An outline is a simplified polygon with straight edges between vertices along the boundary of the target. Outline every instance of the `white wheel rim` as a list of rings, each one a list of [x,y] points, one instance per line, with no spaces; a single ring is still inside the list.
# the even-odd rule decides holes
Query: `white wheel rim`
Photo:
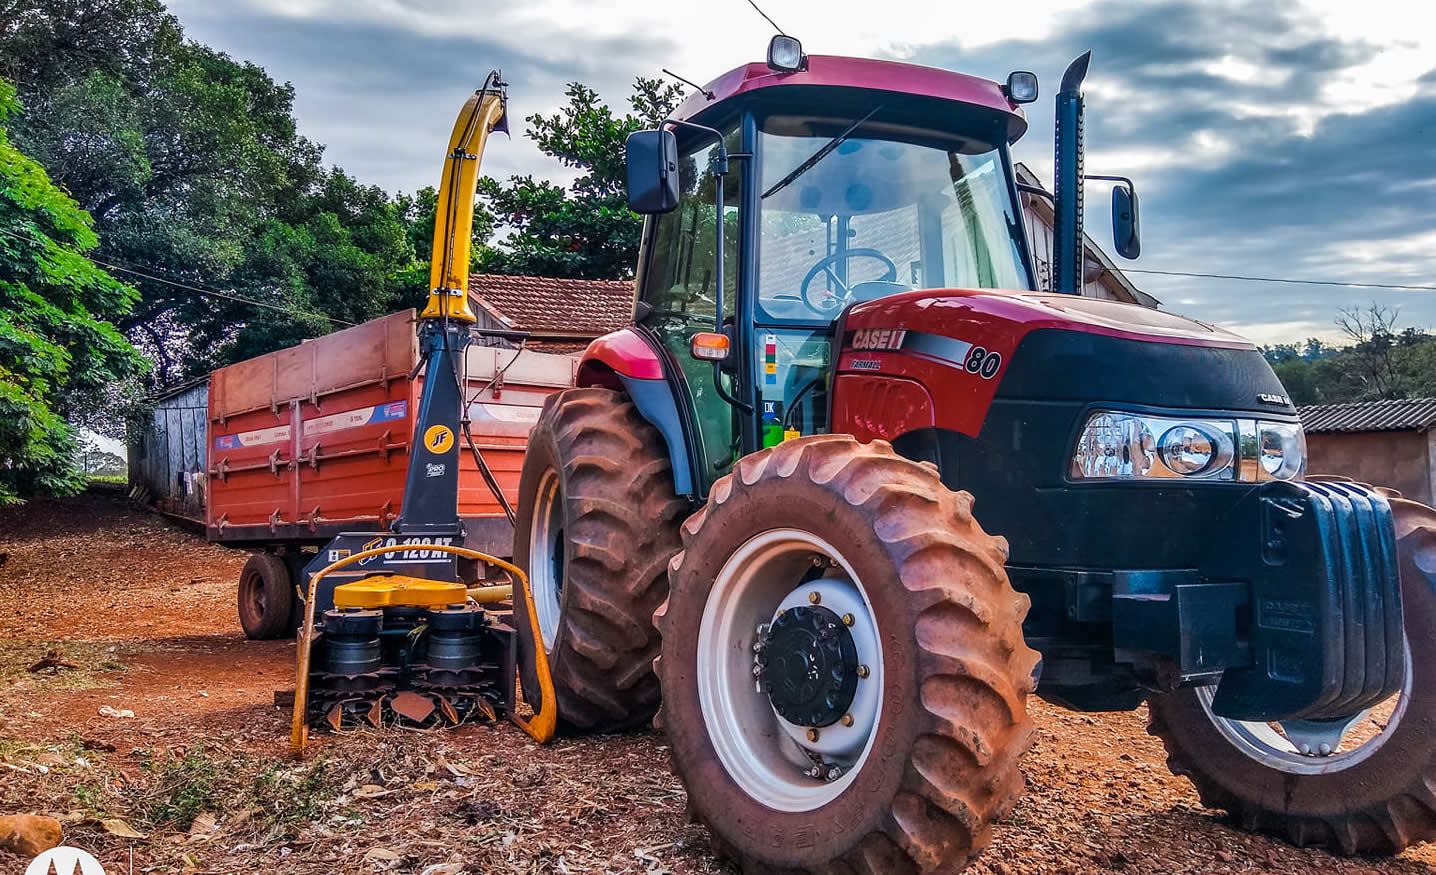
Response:
[[[881,715],[883,657],[874,612],[860,580],[845,557],[825,540],[799,529],[776,529],[752,537],[731,556],[718,573],[706,601],[698,635],[696,673],[701,711],[710,741],[729,776],[754,800],[778,811],[799,812],[816,809],[838,797],[853,783],[873,748]],[[779,718],[767,696],[755,689],[753,645],[758,638],[758,625],[770,622],[777,611],[808,601],[807,591],[816,589],[837,613],[853,613],[852,633],[860,663],[869,667],[848,710],[854,721],[850,728],[837,723],[820,729],[819,744],[804,739],[803,730]],[[843,775],[832,782],[810,777],[802,772],[811,762],[801,748],[813,750],[844,769]],[[812,568],[815,555],[830,561],[829,576],[800,586],[804,572]]]
[[[1398,727],[1410,700],[1413,686],[1413,661],[1408,641],[1404,646],[1404,680],[1394,708],[1381,731],[1351,750],[1341,751],[1324,756],[1303,755],[1278,729],[1275,724],[1256,721],[1244,721],[1217,716],[1211,707],[1215,690],[1211,687],[1199,687],[1195,691],[1199,704],[1216,729],[1243,754],[1263,765],[1286,773],[1298,775],[1317,775],[1338,772],[1355,766],[1374,754]],[[1366,719],[1364,711],[1359,719]]]
[[[559,624],[562,582],[562,504],[560,497],[558,471],[549,468],[541,479],[534,504],[530,540],[528,581],[545,650],[552,651]]]

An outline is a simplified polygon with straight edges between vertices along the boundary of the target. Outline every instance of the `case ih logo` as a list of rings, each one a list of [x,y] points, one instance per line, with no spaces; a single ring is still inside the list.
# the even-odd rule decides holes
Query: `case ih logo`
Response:
[[[896,350],[901,349],[907,331],[903,329],[862,329],[854,332],[850,346],[855,349],[870,350]]]

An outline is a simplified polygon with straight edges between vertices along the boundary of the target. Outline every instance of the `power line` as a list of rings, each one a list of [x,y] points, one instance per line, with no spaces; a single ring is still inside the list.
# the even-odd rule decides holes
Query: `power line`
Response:
[[[786,32],[780,27],[762,10],[754,0],[746,0],[780,35],[787,36]]]
[[[1436,291],[1436,286],[1391,284],[1286,278],[1172,271],[1120,267],[1116,270],[1122,273],[1146,274],[1167,276],[1244,281],[1360,288],[1403,290]]]
[[[220,291],[181,283],[148,274],[141,271],[107,263],[85,256],[96,265],[174,287],[276,311],[292,315],[304,315],[324,319],[341,325],[352,326],[357,324],[321,313],[267,303]]]
[[[108,263],[81,253],[74,253],[96,265],[111,270],[128,274],[159,283],[209,296],[216,297],[292,315],[301,315],[324,319],[344,326],[354,326],[354,323],[321,313],[277,305],[244,297],[236,294],[179,282],[152,275],[136,269]],[[37,242],[32,238],[27,237],[0,229],[0,234],[25,242]]]

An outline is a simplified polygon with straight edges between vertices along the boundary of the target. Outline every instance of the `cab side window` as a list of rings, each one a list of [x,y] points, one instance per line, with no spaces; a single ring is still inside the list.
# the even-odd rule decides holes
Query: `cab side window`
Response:
[[[659,337],[682,376],[696,413],[702,463],[698,474],[705,487],[730,469],[739,452],[737,412],[716,390],[713,364],[692,359],[689,346],[693,333],[714,330],[717,294],[716,227],[716,179],[708,172],[718,147],[709,136],[680,143],[680,203],[675,211],[657,217],[650,258],[644,278],[643,300],[652,308],[643,324]],[[739,208],[744,162],[733,161],[725,177],[723,317],[731,323],[738,295],[739,253]],[[728,150],[738,150],[739,135],[736,128],[724,134]]]

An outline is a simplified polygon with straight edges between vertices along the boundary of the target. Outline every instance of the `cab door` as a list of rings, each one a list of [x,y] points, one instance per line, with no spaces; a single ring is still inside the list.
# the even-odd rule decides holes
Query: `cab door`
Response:
[[[678,209],[654,217],[650,226],[647,253],[640,276],[641,329],[661,345],[667,358],[681,412],[687,411],[689,439],[696,445],[695,487],[702,498],[714,480],[729,472],[740,453],[738,410],[718,392],[713,363],[692,358],[689,341],[695,333],[715,330],[717,265],[716,260],[716,180],[708,171],[718,145],[709,138],[680,139],[680,197]],[[741,260],[740,203],[745,162],[733,161],[725,178],[723,318],[731,333],[738,294],[738,266]],[[723,371],[724,391],[730,397],[737,396],[737,370]],[[737,126],[724,133],[728,150],[737,151]],[[740,354],[736,343],[729,362],[736,363]]]

